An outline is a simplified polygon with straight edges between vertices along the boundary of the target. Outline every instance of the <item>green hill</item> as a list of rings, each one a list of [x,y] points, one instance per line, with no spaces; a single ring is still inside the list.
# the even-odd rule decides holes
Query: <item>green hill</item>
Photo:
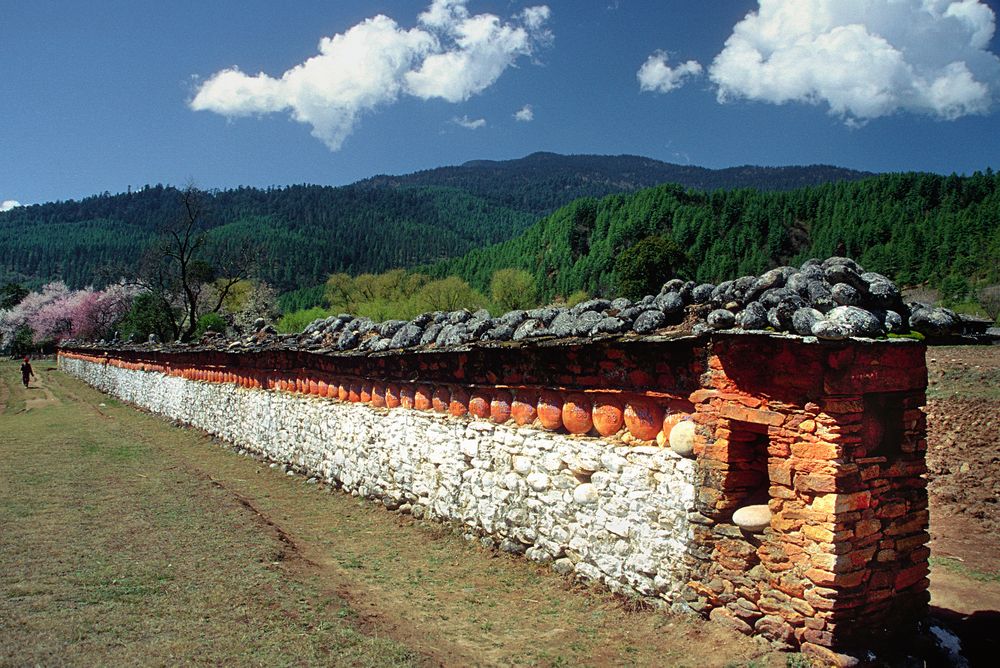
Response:
[[[746,189],[705,193],[667,184],[633,194],[581,199],[554,212],[513,239],[426,268],[434,276],[456,274],[483,290],[494,271],[511,266],[532,271],[546,299],[583,289],[595,296],[615,293],[615,260],[627,249],[649,236],[665,236],[678,244],[688,258],[687,276],[696,280],[715,282],[741,275],[758,274],[773,266],[837,254],[854,256],[865,268],[891,276],[904,285],[925,282],[959,292],[969,282],[1000,281],[1000,178],[990,170],[965,177],[913,173],[880,175],[862,181],[834,183],[782,192],[763,192]]]

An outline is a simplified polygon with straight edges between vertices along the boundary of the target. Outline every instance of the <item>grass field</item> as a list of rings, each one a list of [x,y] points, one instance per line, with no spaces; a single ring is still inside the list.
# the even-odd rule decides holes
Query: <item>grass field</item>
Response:
[[[542,567],[483,550],[449,528],[390,513],[380,506],[319,486],[223,448],[204,435],[118,403],[39,361],[38,379],[25,391],[14,363],[0,363],[0,665],[456,665],[542,665],[785,666],[791,657],[771,651],[766,644],[688,616],[673,616],[573,584]]]

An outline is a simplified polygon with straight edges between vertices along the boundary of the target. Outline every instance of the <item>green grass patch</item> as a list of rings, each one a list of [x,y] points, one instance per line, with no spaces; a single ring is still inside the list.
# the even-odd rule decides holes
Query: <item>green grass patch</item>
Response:
[[[931,556],[929,560],[932,568],[938,567],[961,576],[980,582],[987,582],[1000,583],[1000,571],[986,572],[977,570],[969,567],[960,560],[950,557],[943,557]]]

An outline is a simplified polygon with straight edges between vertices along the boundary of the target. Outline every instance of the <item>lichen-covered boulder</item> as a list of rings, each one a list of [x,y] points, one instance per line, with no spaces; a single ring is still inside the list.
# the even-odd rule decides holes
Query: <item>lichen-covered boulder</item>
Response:
[[[884,335],[884,330],[879,319],[869,311],[853,306],[840,306],[828,312],[826,316],[828,320],[843,327],[849,336],[864,337],[875,337]]]

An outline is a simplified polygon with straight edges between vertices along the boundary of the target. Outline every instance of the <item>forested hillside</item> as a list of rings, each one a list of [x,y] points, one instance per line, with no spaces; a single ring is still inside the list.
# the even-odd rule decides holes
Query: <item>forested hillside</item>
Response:
[[[763,192],[746,189],[708,193],[687,190],[675,185],[664,185],[632,194],[579,200],[553,213],[516,238],[425,269],[433,276],[458,275],[483,290],[496,270],[509,267],[531,270],[544,297],[565,296],[581,289],[593,295],[610,295],[616,288],[616,262],[622,253],[644,239],[662,237],[675,243],[688,259],[682,273],[699,281],[716,281],[748,274],[757,274],[772,266],[836,254],[853,256],[868,269],[889,275],[904,285],[927,282],[958,298],[974,284],[1000,281],[1000,178],[989,170],[967,177],[909,174],[882,175],[858,182],[842,182],[782,192]]]
[[[536,220],[532,214],[498,207],[468,194],[449,188],[366,189],[292,185],[287,188],[263,190],[248,188],[204,194],[210,258],[228,246],[238,246],[247,240],[260,249],[261,278],[282,291],[322,283],[329,273],[376,271],[459,255],[477,247],[512,237]],[[0,215],[0,279],[37,283],[61,277],[73,288],[98,282],[102,267],[129,265],[155,240],[161,226],[181,216],[179,192],[173,188],[158,186],[120,195],[103,194],[75,202],[63,202],[19,208]]]
[[[600,197],[619,192],[632,192],[663,183],[673,183],[692,189],[710,191],[718,189],[750,188],[782,191],[810,185],[869,177],[870,173],[823,165],[780,167],[745,166],[717,169],[667,163],[639,156],[564,155],[540,152],[519,159],[503,161],[477,160],[461,165],[422,171],[402,176],[378,176],[359,182],[358,186],[372,188],[426,186],[444,186],[457,188],[499,205],[543,215],[573,200],[585,197]]]
[[[459,256],[471,250],[515,237],[541,216],[580,197],[634,190],[671,180],[690,187],[752,186],[779,190],[796,184],[858,178],[862,173],[830,167],[738,168],[719,170],[680,166],[632,156],[568,156],[536,154],[522,159],[503,162],[481,161],[398,177],[379,177],[345,187],[303,185],[268,189],[243,188],[206,193],[204,201],[209,238],[209,257],[249,240],[261,250],[261,278],[282,292],[317,285],[333,272],[376,272]],[[134,192],[17,208],[0,214],[0,281],[15,281],[36,287],[52,279],[63,279],[72,289],[102,282],[102,267],[130,265],[152,243],[162,226],[182,216],[179,192],[172,187],[148,186]]]

